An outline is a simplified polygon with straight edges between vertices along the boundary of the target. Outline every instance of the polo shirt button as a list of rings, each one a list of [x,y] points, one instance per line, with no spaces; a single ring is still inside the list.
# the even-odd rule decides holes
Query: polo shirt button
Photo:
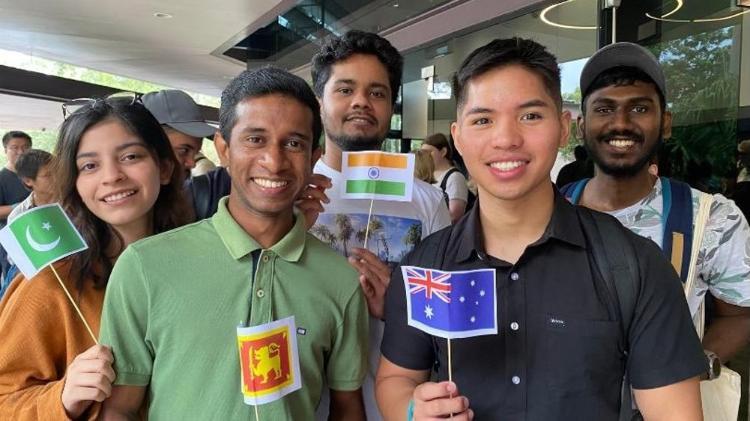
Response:
[[[263,262],[268,262],[269,258],[269,256],[265,255],[264,255],[262,259]]]
[[[262,298],[266,295],[265,294],[264,290],[260,289],[258,290],[257,290],[256,294],[258,298]]]
[[[512,322],[510,325],[511,330],[516,331],[519,329],[519,324],[516,322]]]
[[[512,379],[511,378],[513,384],[516,385],[520,384],[521,381],[520,377],[516,376],[513,376]]]
[[[516,272],[512,272],[510,276],[511,280],[516,281],[520,278],[519,274]]]

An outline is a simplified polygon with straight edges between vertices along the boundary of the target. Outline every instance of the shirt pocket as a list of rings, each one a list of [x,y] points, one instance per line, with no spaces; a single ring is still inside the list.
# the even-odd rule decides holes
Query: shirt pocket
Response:
[[[604,390],[614,384],[621,382],[625,361],[619,345],[621,333],[620,321],[606,321],[579,319],[570,317],[547,315],[543,320],[543,331],[545,336],[542,342],[544,351],[543,359],[544,373],[549,388],[557,397]]]

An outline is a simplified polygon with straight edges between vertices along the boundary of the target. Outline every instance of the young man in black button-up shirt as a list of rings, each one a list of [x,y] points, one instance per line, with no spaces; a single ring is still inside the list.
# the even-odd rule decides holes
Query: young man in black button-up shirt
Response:
[[[566,202],[554,189],[549,174],[559,148],[568,137],[570,115],[561,108],[559,72],[555,58],[536,42],[516,38],[494,41],[470,54],[455,76],[454,85],[458,109],[452,132],[457,147],[479,189],[479,204],[452,228],[439,270],[468,270],[488,267],[496,269],[498,334],[452,340],[453,383],[447,381],[446,342],[407,325],[405,290],[400,270],[394,270],[387,296],[385,332],[376,388],[379,406],[386,419],[434,419],[454,414],[454,419],[565,420],[618,420],[623,374],[628,373],[637,402],[647,420],[701,420],[698,375],[705,371],[705,360],[689,316],[678,278],[654,244],[629,232],[614,220],[601,216],[633,246],[619,252],[633,253],[636,293],[629,328],[626,332],[592,260],[591,247],[579,218],[581,210]],[[445,237],[438,233],[426,239],[401,264],[434,267],[438,239]],[[438,382],[429,382],[431,369],[436,369]]]

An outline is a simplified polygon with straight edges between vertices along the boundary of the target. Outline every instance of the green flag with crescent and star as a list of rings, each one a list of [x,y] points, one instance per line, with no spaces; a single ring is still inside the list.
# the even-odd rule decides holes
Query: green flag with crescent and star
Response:
[[[0,231],[0,242],[10,258],[28,280],[48,265],[67,256],[86,249],[87,245],[59,204],[51,204],[34,208],[19,215]]]

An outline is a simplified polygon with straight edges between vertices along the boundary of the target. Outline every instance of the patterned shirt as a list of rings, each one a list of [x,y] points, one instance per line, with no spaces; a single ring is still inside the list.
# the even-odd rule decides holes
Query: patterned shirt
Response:
[[[750,228],[744,216],[734,202],[719,194],[715,193],[697,262],[697,271],[698,275],[693,292],[688,299],[691,314],[695,315],[699,305],[708,289],[717,298],[725,302],[739,306],[750,307]],[[629,207],[609,213],[634,232],[651,240],[661,247],[663,239],[662,214],[663,210],[662,184],[657,180],[651,192],[639,202]],[[693,222],[698,213],[700,191],[691,188],[693,209]]]

